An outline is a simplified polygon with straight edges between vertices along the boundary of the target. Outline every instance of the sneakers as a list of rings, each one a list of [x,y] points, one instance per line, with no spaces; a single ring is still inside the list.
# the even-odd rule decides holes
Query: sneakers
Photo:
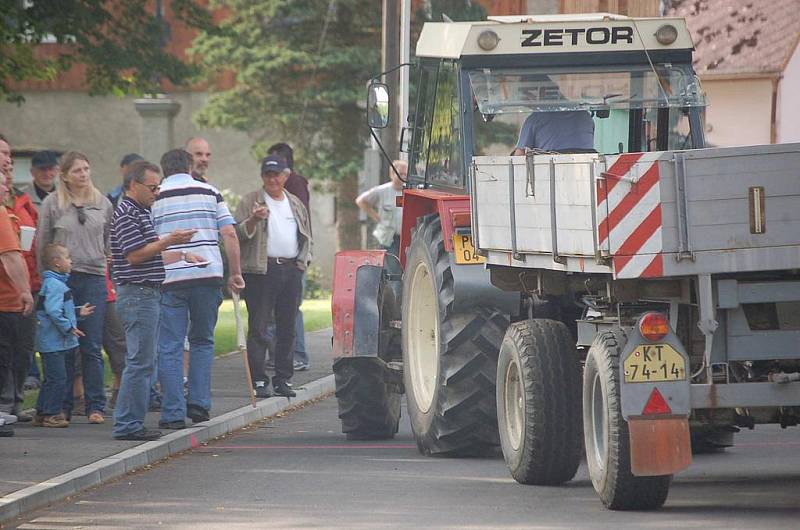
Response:
[[[105,419],[102,413],[98,411],[97,411],[90,413],[88,417],[88,422],[91,424],[101,424],[105,423]]]
[[[195,423],[199,423],[210,420],[209,412],[205,409],[198,405],[190,404],[187,407],[187,416]]]
[[[309,370],[309,363],[297,360],[292,363],[294,364],[293,365],[294,371],[305,371]]]
[[[0,417],[0,437],[10,437],[14,436],[14,431],[12,427],[8,425],[6,425],[4,420]]]
[[[271,392],[270,392],[266,381],[256,381],[254,385],[255,394],[258,399],[265,399],[273,396]]]
[[[23,385],[23,389],[27,391],[30,390],[34,390],[40,388],[41,384],[38,378],[32,376],[28,376],[25,380]]]
[[[30,414],[23,412],[19,411],[21,412],[14,412],[17,417],[17,421],[23,423],[31,422],[33,420],[33,416]]]
[[[5,426],[6,425],[10,425],[15,423],[18,421],[18,417],[16,415],[4,412],[0,412],[0,420],[3,420]]]
[[[281,381],[277,383],[273,382],[274,387],[274,391],[276,395],[287,397],[295,397],[296,393],[285,381]]]
[[[162,433],[159,431],[153,430],[149,430],[144,427],[138,431],[137,431],[123,435],[113,437],[117,440],[136,441],[150,441],[155,440],[161,437]]]
[[[159,412],[161,409],[161,400],[159,399],[152,399],[149,404],[148,411],[151,412]]]
[[[34,419],[33,425],[39,427],[60,428],[64,428],[69,427],[70,423],[59,414],[57,415],[41,416],[37,415],[35,421]]]
[[[178,430],[186,428],[186,424],[184,420],[178,420],[174,421],[159,421],[158,425],[160,429]]]

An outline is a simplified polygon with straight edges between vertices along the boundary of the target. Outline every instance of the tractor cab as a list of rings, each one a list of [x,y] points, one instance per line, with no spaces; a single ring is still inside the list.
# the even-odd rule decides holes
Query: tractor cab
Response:
[[[409,182],[412,187],[465,192],[469,187],[467,175],[474,156],[512,156],[527,118],[556,129],[556,142],[546,140],[551,131],[539,131],[540,145],[524,145],[515,153],[553,153],[595,152],[601,155],[625,153],[703,148],[703,109],[707,102],[692,67],[692,41],[684,20],[668,18],[637,19],[607,14],[565,16],[491,17],[485,22],[428,23],[424,26],[417,45],[418,62],[412,75],[410,128],[404,132],[409,153]],[[581,122],[581,131],[570,132],[570,117]]]

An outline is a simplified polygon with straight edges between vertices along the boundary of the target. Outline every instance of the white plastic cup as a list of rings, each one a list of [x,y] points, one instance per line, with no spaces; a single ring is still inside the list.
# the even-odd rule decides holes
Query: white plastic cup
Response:
[[[20,246],[23,251],[30,251],[32,247],[34,237],[36,232],[36,228],[26,226],[22,226],[20,229]]]

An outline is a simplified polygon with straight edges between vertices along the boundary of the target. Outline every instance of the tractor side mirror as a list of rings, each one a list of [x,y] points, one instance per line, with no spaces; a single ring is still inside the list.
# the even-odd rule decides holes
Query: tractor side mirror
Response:
[[[368,102],[367,113],[368,125],[373,128],[381,129],[387,127],[389,122],[389,91],[387,85],[380,83],[371,83],[368,88]]]

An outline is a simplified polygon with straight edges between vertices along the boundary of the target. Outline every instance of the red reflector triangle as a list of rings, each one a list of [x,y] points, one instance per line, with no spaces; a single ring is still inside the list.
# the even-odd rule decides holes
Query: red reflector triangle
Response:
[[[668,414],[672,413],[671,409],[658,389],[654,388],[642,413],[644,415]]]

